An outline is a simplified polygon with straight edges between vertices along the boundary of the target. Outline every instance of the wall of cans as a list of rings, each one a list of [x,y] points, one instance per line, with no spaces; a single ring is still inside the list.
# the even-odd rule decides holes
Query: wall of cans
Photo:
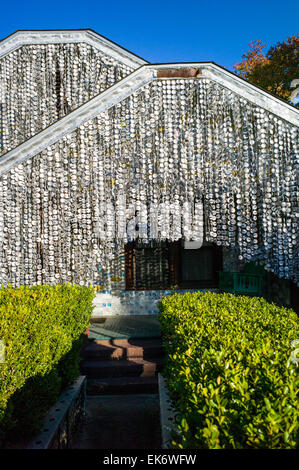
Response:
[[[165,240],[191,239],[181,206],[198,202],[204,207],[204,240],[237,250],[240,261],[257,261],[279,276],[299,283],[298,262],[298,172],[298,128],[253,104],[211,80],[205,78],[183,79],[155,79],[118,104],[84,124],[39,154],[0,177],[0,283],[15,285],[66,282],[85,284],[94,283],[109,291],[116,284],[123,290],[123,279],[114,283],[114,276],[123,278],[124,268],[123,250],[126,239],[115,235],[114,229],[119,220],[132,218],[130,207],[136,208],[140,215],[143,242],[149,239],[149,229],[155,207],[163,202],[163,210],[158,218],[156,239]],[[201,217],[193,209],[190,215],[194,234],[202,232]],[[117,205],[122,195],[126,195],[126,208]]]
[[[72,44],[26,45],[17,49],[0,60],[0,131],[0,156],[37,133],[104,90],[120,80],[133,71],[131,68],[100,52],[87,44],[80,43]]]

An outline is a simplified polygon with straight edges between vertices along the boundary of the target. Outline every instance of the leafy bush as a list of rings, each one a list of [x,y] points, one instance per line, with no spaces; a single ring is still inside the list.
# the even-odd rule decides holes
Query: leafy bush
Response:
[[[298,366],[290,360],[292,340],[299,338],[299,325],[297,315],[291,310],[268,303],[264,299],[222,294],[195,292],[182,295],[177,294],[162,299],[159,316],[164,344],[167,355],[164,374],[168,381],[169,390],[174,402],[177,432],[173,442],[174,447],[187,448],[296,448],[298,444],[299,412],[298,389],[299,391]]]
[[[55,402],[63,388],[74,380],[79,373],[80,351],[82,334],[88,326],[93,307],[92,302],[95,293],[91,288],[79,286],[62,285],[50,286],[38,286],[0,289],[0,339],[5,343],[5,362],[0,365],[0,439],[11,434],[22,434],[35,432],[39,430],[43,419],[50,406]]]

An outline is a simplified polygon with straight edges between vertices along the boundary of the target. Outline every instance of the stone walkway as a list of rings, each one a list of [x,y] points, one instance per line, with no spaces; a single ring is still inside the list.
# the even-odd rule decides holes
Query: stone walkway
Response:
[[[115,395],[87,396],[86,401],[86,417],[78,431],[72,446],[73,449],[157,449],[161,448],[160,414],[158,394],[136,394],[132,395]]]
[[[117,316],[105,317],[91,317],[91,324],[89,330],[89,339],[99,340],[141,338],[156,338],[161,336],[160,325],[156,315],[115,315]]]

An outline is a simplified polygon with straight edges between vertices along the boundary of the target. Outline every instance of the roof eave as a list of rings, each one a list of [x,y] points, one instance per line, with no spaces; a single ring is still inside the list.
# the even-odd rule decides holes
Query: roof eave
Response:
[[[78,29],[74,30],[18,30],[0,41],[0,59],[2,58],[11,52],[25,45],[44,44],[77,43],[81,42],[89,44],[97,49],[123,63],[127,66],[135,69],[148,63],[147,61],[122,47],[110,40],[90,29]]]

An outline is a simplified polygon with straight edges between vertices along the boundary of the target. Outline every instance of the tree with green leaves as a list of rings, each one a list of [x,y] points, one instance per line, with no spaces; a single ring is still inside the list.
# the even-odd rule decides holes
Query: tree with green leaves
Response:
[[[270,48],[266,54],[263,52],[266,45],[260,40],[255,40],[251,42],[249,51],[242,56],[242,61],[235,64],[234,71],[240,76],[246,79],[250,82],[263,88],[290,103],[293,103],[294,97],[294,81],[299,78],[299,34],[288,37],[285,41],[278,43]],[[295,105],[299,108],[299,102]]]

